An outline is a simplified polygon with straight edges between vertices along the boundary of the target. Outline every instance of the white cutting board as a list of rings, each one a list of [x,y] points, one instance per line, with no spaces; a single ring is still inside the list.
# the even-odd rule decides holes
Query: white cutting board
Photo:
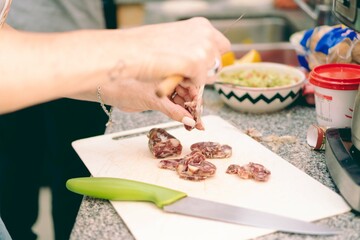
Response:
[[[313,221],[343,213],[351,210],[343,198],[289,163],[218,116],[204,116],[203,120],[207,131],[186,131],[183,126],[173,122],[157,125],[155,127],[170,128],[168,132],[179,139],[183,145],[183,155],[188,154],[191,144],[200,141],[215,141],[223,144],[227,144],[233,147],[233,156],[228,159],[209,160],[217,166],[217,171],[214,177],[200,182],[194,182],[180,179],[174,171],[161,169],[157,167],[159,161],[152,156],[148,148],[148,139],[146,134],[153,126],[84,139],[73,142],[73,146],[80,157],[94,177],[115,177],[136,180],[171,188],[185,192],[190,196],[261,210],[308,221]],[[112,201],[113,206],[120,215],[136,239],[140,240],[199,239],[220,239],[235,240],[253,238],[274,232],[274,230],[255,228],[173,214],[164,212],[151,203],[139,202],[118,202]],[[229,164],[245,164],[249,162],[261,163],[271,171],[271,176],[268,182],[261,183],[250,180],[242,180],[237,176],[224,173]]]

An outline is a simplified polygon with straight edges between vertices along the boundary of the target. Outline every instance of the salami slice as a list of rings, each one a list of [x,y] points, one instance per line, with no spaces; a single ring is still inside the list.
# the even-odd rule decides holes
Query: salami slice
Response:
[[[243,166],[232,164],[227,168],[226,173],[231,174],[237,174],[240,178],[245,179],[254,179],[254,180],[263,182],[268,181],[269,178],[271,174],[271,172],[262,165],[257,163],[256,163],[251,162]]]
[[[257,181],[266,181],[269,179],[271,172],[262,165],[257,163],[254,163],[250,162],[249,164],[245,166],[246,170],[250,172],[253,179]]]
[[[201,113],[198,112],[196,108],[197,104],[197,102],[198,101],[194,100],[190,102],[185,102],[184,105],[185,109],[192,115],[194,120],[195,120],[196,124],[198,124],[200,120]],[[188,130],[192,130],[194,127],[189,126],[185,125],[185,128]]]
[[[160,168],[165,169],[171,170],[175,171],[179,164],[179,162],[183,159],[179,158],[181,159],[165,159],[160,161],[158,165]]]
[[[192,151],[199,151],[207,158],[213,159],[214,158],[227,158],[231,157],[232,153],[232,148],[228,145],[221,145],[220,143],[214,142],[199,142],[191,145],[191,147],[190,147]]]
[[[182,146],[180,142],[180,141],[170,134],[165,130],[161,128],[154,128],[149,131],[148,135],[148,139],[149,137],[148,145],[151,152],[156,158],[162,158],[169,157],[178,156],[181,154],[182,150]]]
[[[195,125],[197,129],[203,130],[205,129],[202,122],[201,117],[203,109],[203,101],[202,97],[204,89],[204,86],[200,87],[198,92],[196,96],[190,101],[184,103],[184,107],[193,117],[196,123]],[[188,130],[191,130],[195,127],[186,126],[185,124],[185,128]]]
[[[226,173],[231,174],[238,174],[240,167],[241,166],[236,164],[233,164],[229,165],[229,166],[226,171]]]
[[[182,159],[179,163],[176,169],[176,170],[179,175],[179,177],[187,180],[198,181],[204,180],[214,175],[216,171],[216,166],[213,164],[207,161],[205,157],[201,152],[195,151],[189,154]]]

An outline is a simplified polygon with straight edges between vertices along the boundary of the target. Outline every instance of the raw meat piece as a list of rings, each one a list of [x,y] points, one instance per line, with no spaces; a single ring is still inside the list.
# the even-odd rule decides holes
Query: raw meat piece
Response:
[[[163,169],[173,170],[175,171],[179,163],[182,159],[165,159],[160,161],[158,166]]]
[[[189,130],[189,131],[193,129],[196,126],[199,130],[203,130],[205,129],[202,122],[201,117],[203,111],[202,100],[203,102],[202,97],[204,89],[204,86],[200,87],[199,86],[199,91],[196,96],[191,100],[193,101],[185,102],[184,105],[185,109],[192,115],[194,120],[195,120],[196,124],[194,127],[192,127],[185,125],[185,129]]]
[[[154,128],[149,131],[148,135],[148,139],[149,137],[148,145],[151,152],[156,158],[163,158],[173,156],[178,156],[181,154],[182,150],[182,146],[180,142],[180,141],[170,134],[165,130],[161,128]]]
[[[177,168],[176,166],[176,171],[179,175],[179,177],[188,180],[196,181],[205,180],[205,179],[214,175],[216,171],[216,166],[213,164],[207,161],[206,160],[205,156],[199,152],[191,152],[191,153],[187,155],[179,161]]]
[[[207,158],[213,159],[214,158],[227,158],[231,157],[232,153],[232,148],[228,145],[221,145],[220,143],[214,142],[199,142],[191,145],[191,147],[190,147],[192,151],[199,151]]]
[[[229,165],[229,166],[226,171],[226,173],[231,174],[237,174],[240,168],[240,166],[236,164],[233,164]]]
[[[232,164],[227,168],[226,173],[233,174],[237,174],[240,178],[245,179],[255,179],[253,180],[264,182],[268,180],[271,174],[271,172],[262,165],[257,163],[249,162],[251,163],[242,166],[234,164]]]

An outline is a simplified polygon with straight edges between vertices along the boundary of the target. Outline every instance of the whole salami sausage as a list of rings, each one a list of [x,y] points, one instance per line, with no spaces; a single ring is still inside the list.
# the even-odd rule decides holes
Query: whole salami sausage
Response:
[[[147,136],[149,138],[148,145],[149,148],[152,154],[157,158],[162,158],[174,156],[178,156],[181,154],[182,150],[182,146],[180,142],[180,141],[170,134],[165,130],[161,128],[154,128],[149,131],[149,132]]]
[[[200,151],[205,157],[210,159],[217,158],[227,158],[231,157],[232,153],[232,148],[228,145],[222,145],[216,142],[212,142],[208,141],[210,142],[200,142],[192,144],[190,147],[192,151]]]

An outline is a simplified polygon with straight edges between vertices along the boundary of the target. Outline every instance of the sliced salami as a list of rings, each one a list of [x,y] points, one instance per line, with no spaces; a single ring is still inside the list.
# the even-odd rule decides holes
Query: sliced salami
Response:
[[[231,164],[231,166],[230,164],[226,171],[226,173],[231,174],[238,174],[239,168],[240,170],[240,165],[235,164]]]
[[[204,89],[204,86],[203,86],[201,87],[200,87],[198,92],[196,96],[190,101],[184,103],[184,107],[193,117],[196,123],[195,126],[196,128],[200,130],[204,130],[205,129],[202,122],[201,117],[203,109],[203,101],[202,97]],[[185,124],[185,128],[188,130],[192,130],[194,127],[186,126]]]
[[[159,167],[159,168],[171,170],[175,171],[179,164],[179,162],[183,159],[179,158],[181,159],[165,159],[160,161],[158,165]]]
[[[200,116],[201,118],[201,113],[198,112],[196,108],[197,106],[197,101],[196,100],[189,102],[185,102],[184,105],[185,109],[192,115],[197,125],[200,121],[201,123]],[[194,127],[189,126],[185,125],[185,128],[188,130],[192,130]]]
[[[198,181],[204,180],[214,175],[216,171],[216,166],[213,164],[207,161],[206,160],[205,156],[200,152],[194,151],[196,152],[192,152],[184,157],[179,163],[176,169],[176,170],[179,175],[179,177],[187,180]]]
[[[149,131],[148,135],[148,139],[149,137],[148,145],[151,152],[156,158],[161,158],[178,156],[181,154],[182,150],[182,146],[180,142],[180,141],[170,134],[165,130],[161,128],[154,128]]]
[[[249,168],[245,165],[246,166],[240,166],[237,173],[238,176],[243,179],[250,179],[254,177],[253,174]]]
[[[208,141],[210,142],[200,142],[192,144],[190,148],[191,148],[192,151],[200,151],[205,157],[210,159],[217,158],[227,158],[231,157],[232,153],[232,148],[228,145],[222,145],[216,142],[212,142]]]
[[[226,173],[231,174],[237,174],[240,178],[245,179],[254,179],[254,180],[263,182],[268,181],[269,178],[271,174],[271,172],[262,165],[257,163],[255,163],[251,162],[247,164],[242,166],[234,164],[231,165],[227,168]]]

